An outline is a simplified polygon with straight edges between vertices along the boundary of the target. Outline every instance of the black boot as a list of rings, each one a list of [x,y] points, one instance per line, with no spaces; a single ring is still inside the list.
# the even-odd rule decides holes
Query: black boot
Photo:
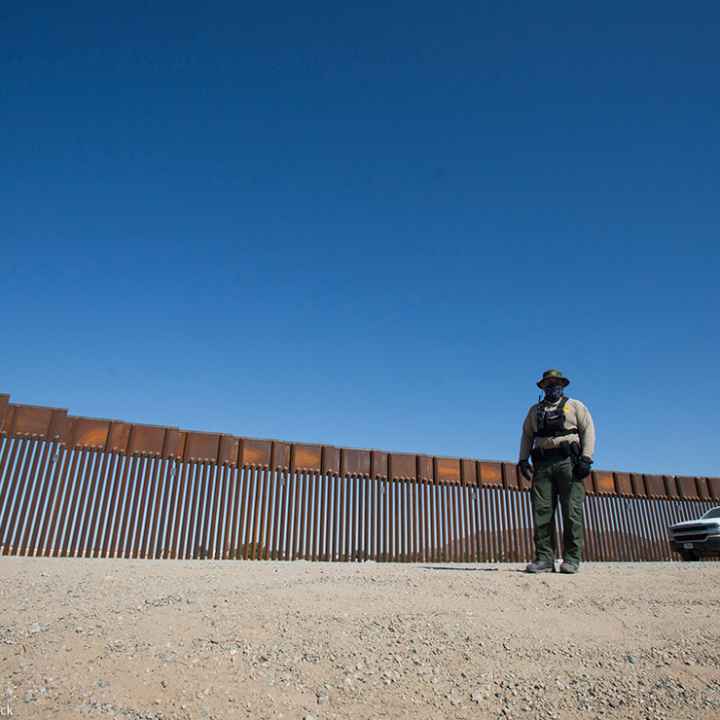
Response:
[[[554,562],[549,560],[536,560],[527,565],[526,572],[531,573],[550,572],[554,572]]]

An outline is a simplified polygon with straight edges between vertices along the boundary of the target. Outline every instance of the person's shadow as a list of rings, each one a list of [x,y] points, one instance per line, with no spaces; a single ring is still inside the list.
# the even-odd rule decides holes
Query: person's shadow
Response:
[[[421,566],[421,569],[435,571],[475,572],[508,572],[517,573],[519,572],[525,574],[525,570],[522,568],[503,568],[503,569],[496,567],[458,567],[436,566]]]

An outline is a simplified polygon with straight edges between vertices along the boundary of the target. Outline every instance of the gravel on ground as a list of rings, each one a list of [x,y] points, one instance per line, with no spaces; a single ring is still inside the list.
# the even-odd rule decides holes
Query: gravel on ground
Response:
[[[524,574],[520,565],[465,565],[219,561],[128,560],[4,557],[0,563],[0,717],[44,719],[110,718],[122,720],[219,719],[347,720],[472,718],[525,719],[717,720],[720,716],[720,563],[583,564],[578,575]]]

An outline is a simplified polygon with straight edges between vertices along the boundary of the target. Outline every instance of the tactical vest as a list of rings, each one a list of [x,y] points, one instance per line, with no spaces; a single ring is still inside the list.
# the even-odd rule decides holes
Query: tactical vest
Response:
[[[569,399],[563,395],[561,402],[557,408],[549,409],[546,407],[544,401],[538,404],[536,412],[536,423],[537,429],[534,434],[533,438],[539,438],[558,437],[576,434],[579,433],[577,429],[564,429],[565,407]]]

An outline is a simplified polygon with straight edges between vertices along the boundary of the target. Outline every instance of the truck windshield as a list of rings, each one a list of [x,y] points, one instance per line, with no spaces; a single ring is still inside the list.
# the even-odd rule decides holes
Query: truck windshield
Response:
[[[718,507],[710,510],[705,513],[702,517],[704,519],[720,518],[720,507]]]

